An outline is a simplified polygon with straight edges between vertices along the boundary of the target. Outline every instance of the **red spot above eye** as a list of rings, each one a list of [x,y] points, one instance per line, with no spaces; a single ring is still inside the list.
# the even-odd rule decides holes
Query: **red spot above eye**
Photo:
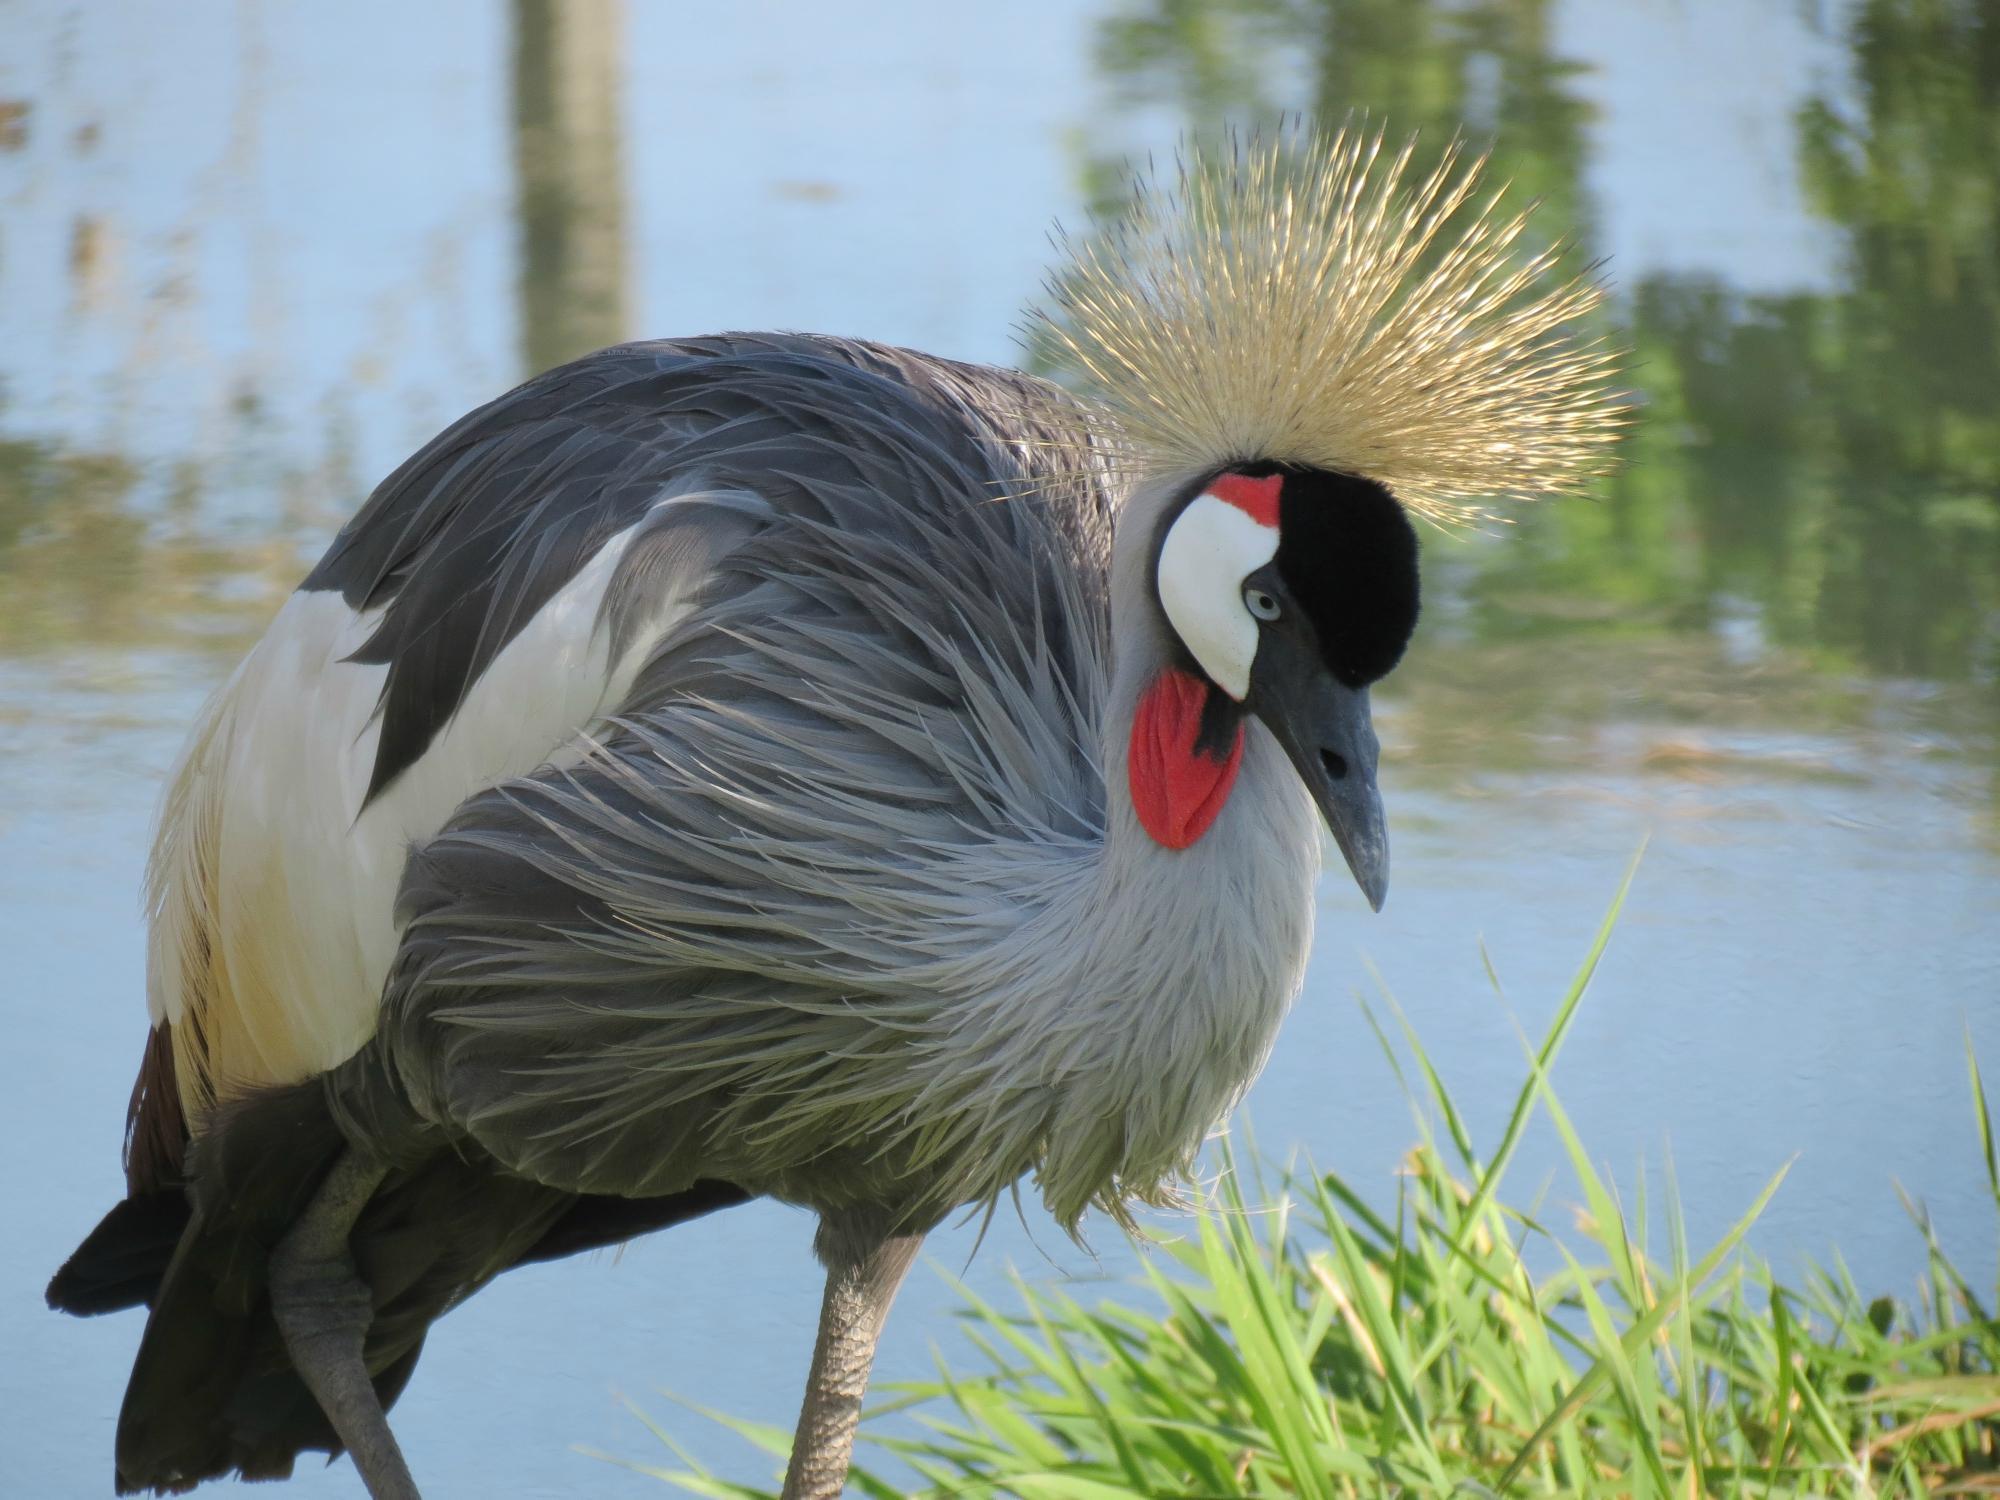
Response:
[[[1200,839],[1216,819],[1228,799],[1242,759],[1244,740],[1240,722],[1225,753],[1212,754],[1197,747],[1210,685],[1186,671],[1169,667],[1146,689],[1137,706],[1128,749],[1128,784],[1136,813],[1149,835],[1165,848],[1185,849]]]
[[[1206,492],[1240,509],[1261,525],[1276,528],[1279,524],[1279,511],[1282,477],[1278,475],[1255,478],[1232,472],[1224,472],[1208,485]]]

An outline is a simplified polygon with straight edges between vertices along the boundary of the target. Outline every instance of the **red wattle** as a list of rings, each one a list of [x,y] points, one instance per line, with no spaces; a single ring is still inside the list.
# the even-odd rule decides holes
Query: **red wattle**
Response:
[[[1224,807],[1239,769],[1243,751],[1243,729],[1238,723],[1226,754],[1213,754],[1196,748],[1210,685],[1182,669],[1168,668],[1144,691],[1135,713],[1128,753],[1128,784],[1135,809],[1144,828],[1157,843],[1172,849],[1186,849],[1202,837]]]

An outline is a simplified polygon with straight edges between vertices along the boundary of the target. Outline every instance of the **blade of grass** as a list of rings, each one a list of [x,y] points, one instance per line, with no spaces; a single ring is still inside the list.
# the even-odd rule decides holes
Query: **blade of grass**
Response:
[[[1682,1299],[1693,1294],[1711,1276],[1761,1214],[1789,1172],[1790,1162],[1773,1175],[1751,1206],[1684,1280],[1657,1301],[1650,1311],[1632,1325],[1617,1344],[1625,1358],[1644,1347]],[[1555,1427],[1568,1420],[1599,1388],[1610,1373],[1605,1356],[1600,1356],[1527,1440],[1496,1486],[1503,1491],[1520,1473],[1533,1453]]]
[[[1571,983],[1535,1055],[1537,1075],[1546,1074],[1558,1054],[1583,997],[1610,940],[1645,853],[1646,841],[1642,841],[1632,858],[1582,964]],[[1480,1178],[1465,1215],[1466,1235],[1493,1199],[1527,1124],[1538,1089],[1537,1079],[1532,1076],[1519,1092],[1491,1164]],[[1454,1249],[1463,1249],[1463,1240],[1455,1237]]]

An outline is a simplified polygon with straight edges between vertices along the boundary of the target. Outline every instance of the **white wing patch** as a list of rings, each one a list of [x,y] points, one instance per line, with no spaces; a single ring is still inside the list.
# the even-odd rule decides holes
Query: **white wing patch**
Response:
[[[1239,703],[1246,696],[1259,636],[1259,624],[1242,601],[1242,580],[1275,557],[1279,541],[1278,528],[1262,524],[1236,505],[1207,493],[1190,501],[1168,531],[1157,563],[1156,584],[1162,607],[1179,638],[1210,678]]]
[[[362,811],[381,729],[377,710],[388,667],[346,661],[372,633],[380,611],[356,612],[335,592],[294,593],[245,661],[207,704],[167,790],[149,872],[148,1000],[154,1023],[172,1022],[177,1079],[191,1127],[218,1101],[258,1086],[301,1079],[340,1063],[374,1034],[380,992],[399,939],[392,908],[409,846],[432,835],[467,796],[500,780],[534,770],[601,713],[614,706],[639,659],[685,609],[663,607],[624,648],[615,672],[601,606],[640,523],[612,537],[500,652],[423,754]]]

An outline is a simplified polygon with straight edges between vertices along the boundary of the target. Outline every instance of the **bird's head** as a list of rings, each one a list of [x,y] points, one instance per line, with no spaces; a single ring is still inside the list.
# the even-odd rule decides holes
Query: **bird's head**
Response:
[[[1186,147],[1164,181],[1140,177],[1123,214],[1072,242],[1036,321],[1041,343],[1084,395],[1089,462],[1124,472],[1113,607],[1151,616],[1169,659],[1138,698],[1127,763],[1134,808],[1155,842],[1181,849],[1200,839],[1227,801],[1249,716],[1262,721],[1286,750],[1374,906],[1386,891],[1387,853],[1367,690],[1398,663],[1419,611],[1415,517],[1448,527],[1483,519],[1489,502],[1573,491],[1604,469],[1625,413],[1608,389],[1615,353],[1577,331],[1603,294],[1589,277],[1559,275],[1557,249],[1527,250],[1527,219],[1474,196],[1480,169],[1448,147],[1430,173],[1411,171],[1416,142],[1384,154],[1381,134],[1321,134],[1303,123],[1268,139],[1230,137],[1214,148]]]
[[[1387,838],[1376,776],[1378,745],[1370,714],[1369,687],[1394,669],[1412,636],[1419,609],[1418,543],[1404,509],[1381,485],[1355,476],[1265,463],[1233,466],[1201,481],[1160,519],[1152,562],[1152,587],[1180,659],[1172,670],[1197,688],[1204,718],[1208,752],[1227,756],[1244,713],[1262,719],[1289,756],[1372,906],[1381,907],[1388,880]],[[1161,824],[1147,795],[1140,791],[1140,810],[1150,825]]]

